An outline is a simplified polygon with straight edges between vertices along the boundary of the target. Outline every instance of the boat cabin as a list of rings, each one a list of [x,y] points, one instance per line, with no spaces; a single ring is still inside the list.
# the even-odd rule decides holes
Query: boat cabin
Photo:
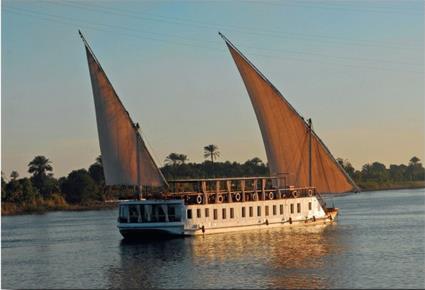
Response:
[[[120,203],[119,208],[119,212],[118,223],[145,223],[168,222],[181,222],[184,218],[184,214],[185,212],[183,200],[138,200],[133,201],[127,201]]]

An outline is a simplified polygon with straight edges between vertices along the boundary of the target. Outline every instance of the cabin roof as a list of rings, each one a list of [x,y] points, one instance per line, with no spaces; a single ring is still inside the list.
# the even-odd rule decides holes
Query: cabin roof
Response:
[[[257,177],[236,177],[216,178],[209,178],[189,179],[184,179],[172,180],[168,180],[169,183],[184,183],[208,181],[219,181],[238,180],[246,180],[265,179],[278,179],[282,177],[272,176],[274,177],[266,176],[259,176]]]

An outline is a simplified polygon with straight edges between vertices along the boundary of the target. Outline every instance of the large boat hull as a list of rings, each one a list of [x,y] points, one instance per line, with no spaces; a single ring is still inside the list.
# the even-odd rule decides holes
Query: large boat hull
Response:
[[[127,239],[147,239],[171,236],[192,236],[250,230],[284,227],[321,225],[332,223],[337,218],[338,208],[324,208],[315,196],[298,198],[227,203],[185,205],[182,201],[169,200],[141,201],[134,201],[121,204],[120,215],[118,227],[123,237]]]
[[[121,234],[124,238],[129,239],[147,239],[161,237],[167,237],[184,236],[184,225],[180,223],[172,225],[168,224],[156,223],[146,223],[144,224],[119,224],[118,227]]]
[[[254,230],[273,228],[284,227],[312,226],[317,225],[330,224],[335,221],[336,216],[336,212],[330,217],[313,220],[300,220],[291,222],[254,224],[237,226],[226,226],[215,228],[210,228],[184,229],[181,227],[176,228],[162,227],[161,226],[155,227],[132,227],[120,228],[119,230],[121,234],[125,239],[140,240],[162,238],[168,238],[188,236],[195,236],[209,234],[214,234],[232,232]]]

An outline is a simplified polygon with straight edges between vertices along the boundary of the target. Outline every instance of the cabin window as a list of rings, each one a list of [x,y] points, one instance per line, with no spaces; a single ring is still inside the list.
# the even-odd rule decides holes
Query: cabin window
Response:
[[[234,208],[230,208],[230,218],[233,219],[234,217]]]
[[[301,204],[299,203],[297,203],[297,213],[300,213],[301,211]]]
[[[265,216],[268,216],[269,214],[269,206],[265,206]]]
[[[226,208],[223,208],[222,211],[222,219],[226,219]]]
[[[276,215],[277,213],[277,206],[275,205],[273,205],[273,215]]]
[[[291,214],[295,213],[294,212],[294,204],[291,204],[290,207]]]
[[[166,222],[166,214],[164,210],[163,206],[158,205],[157,208],[158,214],[158,218],[159,222]]]
[[[261,216],[261,206],[258,206],[257,209],[257,216]]]
[[[197,218],[201,218],[201,209],[197,209]]]
[[[312,208],[312,204],[310,201],[308,204],[308,209],[311,210]]]
[[[283,210],[284,212],[283,208],[283,204],[280,204],[280,215],[283,215]]]
[[[175,206],[171,206],[169,205],[167,210],[168,212],[168,218],[170,222],[178,221],[177,220],[175,210]],[[143,217],[143,214],[142,215]]]
[[[192,219],[192,209],[188,209],[187,212],[187,219]]]
[[[129,215],[130,223],[137,223],[138,221],[139,213],[138,215],[137,207],[136,205],[133,205],[129,206]]]
[[[219,210],[215,209],[213,211],[213,216],[214,220],[217,220],[218,218],[218,211]]]
[[[205,217],[208,218],[209,216],[209,208],[205,208]]]
[[[119,222],[122,223],[127,223],[128,221],[128,206],[120,206],[119,217]]]
[[[250,206],[249,209],[249,216],[252,217],[253,217],[253,207]]]
[[[246,216],[246,212],[245,207],[242,207],[241,210],[241,216],[244,217]]]
[[[152,205],[152,211],[151,218],[151,222],[165,222],[166,220],[165,213],[161,205]],[[191,216],[190,218],[192,218]]]

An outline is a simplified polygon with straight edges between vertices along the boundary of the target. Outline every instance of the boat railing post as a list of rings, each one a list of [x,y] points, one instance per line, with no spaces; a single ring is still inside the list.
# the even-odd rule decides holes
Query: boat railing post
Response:
[[[261,198],[263,201],[266,200],[266,195],[265,190],[266,184],[266,180],[267,179],[263,178],[261,180],[261,190],[262,196]]]
[[[242,194],[242,202],[245,202],[246,201],[245,194],[245,180],[240,180],[240,186]]]
[[[220,192],[220,181],[217,180],[216,182],[216,186],[215,191],[216,189],[216,195],[215,202],[218,203]]]
[[[258,195],[257,182],[258,184],[257,179],[254,179],[253,182],[253,191],[255,195],[256,199],[257,202],[258,200]]]
[[[232,201],[231,183],[231,180],[226,180],[226,184],[228,195],[228,202],[231,203]]]
[[[204,196],[203,200],[203,204],[208,204],[209,195],[208,194],[207,190],[206,181],[202,180],[204,181],[201,181],[201,190]]]

